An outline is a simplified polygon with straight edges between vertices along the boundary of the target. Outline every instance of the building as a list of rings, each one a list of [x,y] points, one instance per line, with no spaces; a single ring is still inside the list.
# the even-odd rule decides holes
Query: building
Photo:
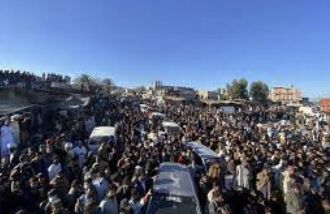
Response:
[[[321,112],[328,113],[330,114],[330,98],[326,99],[321,99],[320,102],[320,106]]]
[[[154,85],[152,90],[153,90],[154,95],[159,96],[168,96],[179,97],[183,98],[187,100],[195,100],[196,98],[196,90],[192,88],[188,87],[174,86],[167,86],[162,84],[162,82],[158,81],[156,81]]]
[[[326,98],[328,99],[321,99],[320,102],[320,108],[322,115],[323,119],[327,122],[329,123],[330,121],[330,98]]]
[[[197,91],[199,99],[204,100],[219,100],[219,93],[218,93],[215,91],[199,90],[198,89],[198,93]]]
[[[304,106],[308,106],[313,104],[309,99],[308,97],[303,97],[301,100],[301,104]]]
[[[270,99],[274,102],[280,103],[285,105],[288,104],[299,104],[302,99],[301,93],[300,90],[297,89],[292,86],[290,87],[283,87],[279,86],[281,87],[273,87],[270,94]]]

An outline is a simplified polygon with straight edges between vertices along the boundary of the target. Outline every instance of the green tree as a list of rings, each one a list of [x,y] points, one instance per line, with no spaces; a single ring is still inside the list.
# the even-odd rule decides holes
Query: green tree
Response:
[[[102,80],[100,84],[101,84],[102,91],[105,93],[110,93],[113,88],[115,85],[112,79],[108,78],[106,78]]]
[[[216,90],[216,91],[219,95],[220,96],[220,100],[229,100],[229,97],[226,89],[219,88],[217,89]]]
[[[144,86],[139,86],[133,89],[138,93],[142,93],[147,91],[146,87]]]
[[[83,90],[91,91],[92,90],[98,85],[98,81],[94,78],[87,74],[81,74],[79,77],[75,78],[73,82],[75,87],[80,89]]]
[[[248,99],[248,88],[247,90],[248,83],[246,79],[242,79],[238,80],[234,79],[231,83],[232,84],[227,84],[227,90],[228,96],[232,99]]]
[[[260,102],[266,102],[268,98],[269,94],[269,88],[267,84],[261,81],[255,81],[257,82],[253,82],[250,86],[250,95],[253,100]]]
[[[113,86],[114,86],[113,80],[109,78],[106,78],[102,80],[102,85]]]
[[[95,83],[95,79],[93,79],[90,75],[86,74],[82,74],[74,80],[74,83],[77,85],[83,85],[87,86],[94,85]]]

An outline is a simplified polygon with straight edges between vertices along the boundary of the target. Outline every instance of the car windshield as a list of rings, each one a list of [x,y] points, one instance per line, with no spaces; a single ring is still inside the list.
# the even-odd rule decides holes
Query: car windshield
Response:
[[[95,137],[97,136],[93,137],[92,140],[91,138],[89,144],[92,145],[96,145],[102,142],[106,142],[109,143],[114,141],[114,137],[113,136],[107,137],[101,136],[103,137]]]
[[[195,197],[186,197],[170,195],[159,194],[155,196],[154,196],[151,201],[148,210],[147,214],[169,214],[184,213],[195,214],[199,213],[198,208]]]
[[[180,128],[176,126],[172,126],[174,127],[170,126],[166,128],[169,133],[171,133],[176,134],[181,132]]]

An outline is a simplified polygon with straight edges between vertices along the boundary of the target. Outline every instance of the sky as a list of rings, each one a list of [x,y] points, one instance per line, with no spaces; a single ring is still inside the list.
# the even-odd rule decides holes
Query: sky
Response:
[[[293,85],[301,89],[304,95],[312,97],[330,96],[330,0],[324,0],[117,0],[58,0],[54,1],[36,0],[0,0],[0,68],[5,69],[26,70],[38,73],[56,72],[73,76],[86,73],[96,78],[112,78],[116,84],[128,87],[143,85],[150,85],[157,80],[162,80],[164,84],[191,86],[197,88],[211,90],[222,87],[235,78],[245,78],[250,82],[257,80],[265,81],[271,86],[286,86]]]

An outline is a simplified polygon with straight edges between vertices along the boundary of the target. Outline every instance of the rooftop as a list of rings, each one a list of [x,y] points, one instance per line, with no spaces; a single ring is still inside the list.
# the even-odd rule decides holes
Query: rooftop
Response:
[[[330,99],[328,98],[326,99],[321,99],[320,101],[321,111],[326,113],[330,113]]]
[[[329,105],[330,103],[330,98],[325,98],[320,100],[320,104],[321,106],[324,105]]]

